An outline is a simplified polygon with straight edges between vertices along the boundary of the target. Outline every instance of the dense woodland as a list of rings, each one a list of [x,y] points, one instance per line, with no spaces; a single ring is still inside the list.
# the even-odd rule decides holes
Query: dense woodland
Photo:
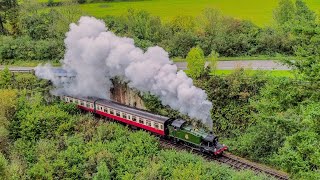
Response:
[[[144,11],[128,10],[127,14],[117,17],[105,17],[105,21],[110,30],[120,35],[134,38],[137,45],[145,49],[150,46],[158,45],[166,49],[172,57],[184,57],[188,62],[188,75],[193,78],[196,85],[206,90],[209,100],[213,102],[212,117],[214,124],[214,132],[220,136],[220,141],[228,145],[231,152],[256,161],[264,163],[287,172],[295,179],[320,179],[320,47],[319,24],[316,14],[309,9],[303,1],[280,0],[279,5],[274,11],[275,23],[267,27],[259,27],[249,22],[223,16],[218,10],[207,9],[197,18],[179,16],[168,22],[162,22],[159,17],[154,17]],[[121,125],[94,120],[90,115],[79,114],[75,108],[54,101],[47,93],[50,88],[49,82],[37,80],[36,76],[25,74],[12,74],[6,69],[0,74],[0,152],[0,175],[6,179],[58,179],[62,178],[83,179],[91,178],[102,179],[106,177],[118,179],[249,179],[266,179],[262,176],[258,177],[249,172],[235,172],[225,167],[207,162],[196,156],[183,152],[176,152],[172,150],[161,150],[155,137],[149,135],[145,132],[134,132]],[[1,4],[0,9],[4,9],[0,14],[1,20],[0,29],[2,33],[0,47],[0,62],[9,64],[19,59],[56,61],[62,58],[64,53],[63,39],[69,23],[77,20],[81,13],[76,4],[67,4],[58,8],[51,8],[46,5],[29,2],[18,4],[11,0],[9,4]],[[296,56],[297,61],[282,61],[294,68],[295,78],[273,77],[265,73],[247,74],[242,68],[230,75],[223,76],[214,75],[216,56],[241,56],[264,55],[274,56],[278,54],[285,56]],[[163,106],[156,97],[145,95],[144,99],[149,110],[166,115],[178,116],[177,113]],[[210,67],[204,68],[205,56],[212,62]],[[28,15],[20,15],[27,12]]]

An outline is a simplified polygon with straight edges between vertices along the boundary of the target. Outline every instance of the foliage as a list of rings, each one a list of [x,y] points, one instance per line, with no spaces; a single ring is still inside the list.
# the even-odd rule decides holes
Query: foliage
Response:
[[[8,67],[5,67],[1,73],[0,76],[0,87],[2,87],[7,88],[11,86],[12,79],[12,75]]]
[[[128,12],[118,17],[106,17],[105,22],[110,29],[117,34],[130,37],[134,39],[137,46],[145,49],[149,46],[158,45],[166,49],[171,57],[186,57],[191,48],[198,46],[204,51],[204,55],[208,56],[213,50],[222,56],[242,56],[259,55],[264,54],[272,57],[278,53],[285,55],[293,55],[294,51],[291,45],[300,43],[291,38],[289,33],[280,28],[270,27],[260,28],[249,21],[240,20],[224,16],[217,10],[213,9],[205,9],[198,17],[182,16],[178,16],[167,22],[162,22],[159,17],[152,15],[145,11],[140,11],[129,9]]]
[[[161,20],[159,16],[155,16],[147,11],[143,10],[130,9],[119,16],[108,16],[104,18],[109,29],[119,35],[134,38],[135,44],[145,50],[149,47],[157,45],[162,47],[169,52],[170,57],[186,57],[191,48],[198,46],[203,49],[205,56],[208,56],[213,50],[222,56],[244,56],[261,55],[274,56],[278,54],[295,56],[304,49],[300,46],[312,44],[309,42],[310,34],[317,32],[314,22],[315,16],[313,12],[308,8],[304,2],[299,0],[294,3],[288,0],[280,1],[280,7],[274,12],[277,21],[279,21],[278,26],[259,27],[249,21],[237,19],[225,16],[219,11],[215,9],[204,9],[199,16],[194,17],[189,15],[181,16],[176,16],[166,21]],[[29,1],[25,1],[19,6],[18,27],[19,36],[15,38],[3,38],[0,48],[1,59],[2,63],[10,64],[12,60],[20,59],[37,60],[60,60],[64,53],[63,40],[65,33],[69,28],[69,23],[77,21],[83,12],[76,4],[63,3],[57,8],[48,8],[43,10],[44,6],[38,3]],[[286,7],[286,3],[291,3],[293,10]],[[280,17],[289,14],[282,11],[287,11],[291,13],[290,17]],[[313,44],[317,43],[319,38],[312,38]],[[287,23],[282,23],[282,19],[288,19]],[[92,4],[85,5],[91,6]]]
[[[186,72],[188,76],[193,78],[195,79],[200,77],[204,71],[205,65],[205,61],[206,63],[202,49],[200,47],[196,47],[191,49],[186,58],[187,64],[187,70]]]
[[[9,146],[10,142],[9,137],[9,133],[8,129],[10,124],[10,120],[13,118],[16,108],[16,104],[17,92],[14,90],[4,90],[0,89],[0,153],[7,155],[9,151]]]
[[[69,115],[75,110],[58,102],[53,102],[53,104],[46,104],[43,98],[38,94],[28,97],[22,94],[18,99],[15,117],[11,119],[11,123],[20,128],[9,128],[10,134],[20,134],[20,136],[11,137],[12,144],[9,146],[10,150],[7,159],[0,153],[0,172],[2,177],[6,177],[26,179],[137,179],[189,179],[193,178],[204,179],[218,179],[216,178],[232,179],[236,177],[248,177],[258,179],[266,179],[266,176],[257,176],[252,173],[246,172],[238,172],[212,162],[206,162],[201,157],[185,152],[178,152],[171,150],[160,150],[157,138],[143,131],[131,131],[128,128],[117,123],[110,123],[103,119],[99,120],[95,119],[90,115]],[[69,127],[67,131],[60,131],[61,127]],[[14,123],[14,121],[19,121],[19,123]]]
[[[240,69],[229,75],[223,76],[211,76],[209,80],[204,80],[200,83],[206,91],[208,95],[208,99],[212,102],[213,106],[212,112],[213,126],[214,132],[225,137],[231,138],[232,137],[236,137],[243,133],[246,128],[251,124],[255,122],[250,113],[255,110],[249,103],[249,99],[259,94],[261,88],[264,87],[267,78],[258,73],[253,75],[247,75],[243,69]]]
[[[281,0],[279,1],[279,5],[274,11],[274,18],[278,24],[282,25],[292,20],[293,20],[295,12],[295,7],[293,2],[291,1],[293,0]]]
[[[279,151],[279,154],[275,155],[273,161],[278,164],[280,164],[286,170],[298,174],[302,172],[310,171],[315,171],[320,169],[320,152],[318,148],[316,148],[320,146],[319,135],[318,133],[310,132],[299,132],[295,134],[286,138],[284,145]]]
[[[297,69],[299,73],[304,80],[315,82],[319,82],[320,80],[319,72],[320,68],[320,64],[319,41],[320,37],[319,30],[319,25],[316,21],[315,13],[311,10],[309,8],[304,1],[300,0],[296,0],[294,5],[294,9],[290,10],[291,12],[290,18],[289,18],[284,22],[278,21],[280,28],[284,31],[289,31],[292,35],[294,53],[298,57],[296,61],[285,60],[285,64],[286,63]],[[281,6],[281,1],[279,11],[286,12],[289,8],[286,6]]]
[[[209,66],[211,71],[215,72],[216,69],[217,71],[217,66],[219,54],[217,52],[213,51],[212,51],[208,57]]]
[[[11,33],[15,34],[16,33],[17,23],[17,17],[18,1],[16,0],[2,0],[0,3],[0,35],[2,34],[6,34],[8,33],[8,29],[4,27],[6,23],[9,22],[13,31]]]
[[[35,1],[22,1],[15,9],[15,13],[11,22],[10,28],[7,28],[11,36],[6,36],[0,37],[0,63],[5,64],[9,64],[16,60],[59,60],[63,57],[64,51],[64,47],[63,40],[65,36],[65,32],[69,30],[69,24],[76,21],[81,15],[81,9],[73,3],[64,2],[62,7],[58,8],[49,8],[48,10],[44,10],[44,5]],[[4,0],[8,2],[13,0]]]
[[[196,1],[190,0],[184,0],[182,4],[180,0],[152,0],[146,1],[136,0],[134,3],[130,1],[120,2],[103,2],[103,0],[95,0],[94,2],[100,1],[100,3],[89,3],[81,6],[85,13],[96,17],[113,16],[117,16],[123,13],[129,8],[140,9],[144,9],[153,14],[160,17],[163,21],[169,21],[173,19],[179,15],[186,15],[191,17],[195,17],[199,15],[202,11],[204,9],[208,7],[213,7],[218,9],[227,16],[231,16],[237,19],[247,19],[258,25],[262,27],[266,25],[270,25],[272,22],[272,10],[276,7],[279,0],[270,0],[266,1],[262,0],[245,0],[239,1],[229,0],[219,1],[215,0],[211,1],[205,0],[200,0]],[[319,1],[315,0],[304,0],[310,8],[315,11],[318,11],[319,5]],[[87,0],[89,2],[94,0]]]
[[[16,59],[39,60],[43,60],[52,59],[50,60],[58,59],[58,60],[62,58],[64,53],[64,48],[62,42],[55,39],[47,40],[32,40],[31,38],[27,37],[20,37],[16,38],[8,37],[3,37],[2,42],[3,42],[0,46],[0,58],[1,56],[0,62],[10,64],[12,60],[12,59]]]
[[[97,167],[97,172],[94,176],[93,179],[96,180],[109,180],[110,178],[109,170],[105,162],[100,162],[98,166]]]
[[[4,179],[9,178],[8,169],[8,162],[2,153],[0,153],[0,179]]]
[[[47,80],[41,80],[37,78],[34,74],[22,73],[12,73],[6,68],[2,71],[0,71],[0,88],[9,88],[22,90],[26,89],[27,90],[31,90],[34,92],[41,92],[48,91],[50,88],[49,84]]]
[[[269,81],[266,85],[260,92],[261,95],[254,98],[250,104],[256,108],[253,114],[256,123],[250,126],[247,131],[233,142],[233,146],[237,147],[235,151],[250,158],[272,164],[284,169],[298,177],[302,177],[306,175],[313,176],[319,169],[319,165],[315,160],[320,152],[318,148],[312,148],[317,146],[318,142],[316,138],[320,135],[318,127],[319,116],[318,109],[320,108],[319,103],[320,96],[319,92],[315,91],[312,86],[310,87],[308,83],[298,82],[288,79],[274,79],[273,81]]]

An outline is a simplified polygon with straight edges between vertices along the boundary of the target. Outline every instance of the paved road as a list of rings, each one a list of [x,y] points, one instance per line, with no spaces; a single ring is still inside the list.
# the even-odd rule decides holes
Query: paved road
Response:
[[[231,70],[237,68],[243,67],[244,68],[249,68],[255,70],[259,70],[257,69],[264,70],[290,70],[290,68],[286,66],[281,64],[277,61],[271,60],[244,60],[240,61],[218,61],[217,68],[217,69],[222,70]],[[178,69],[186,69],[187,62],[177,62]]]
[[[278,61],[270,60],[244,60],[242,61],[218,61],[217,68],[217,69],[224,70],[231,70],[237,68],[243,67],[244,68],[248,68],[256,70],[258,69],[263,70],[290,70],[290,68],[284,65],[281,65]],[[10,67],[9,69],[13,71],[20,72],[30,72],[35,68],[31,67]],[[183,70],[187,68],[187,63],[185,62],[176,62],[175,64],[177,65],[179,69]],[[0,66],[0,70],[1,70],[5,67],[4,66]]]

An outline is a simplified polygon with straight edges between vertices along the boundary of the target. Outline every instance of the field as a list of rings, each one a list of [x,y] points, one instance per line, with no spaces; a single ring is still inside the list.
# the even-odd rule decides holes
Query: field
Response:
[[[154,15],[159,16],[165,21],[169,20],[173,17],[178,15],[182,15],[195,16],[199,15],[202,10],[206,8],[215,8],[220,10],[223,14],[234,17],[242,19],[247,19],[252,21],[258,25],[262,26],[270,24],[272,21],[272,17],[273,9],[277,6],[278,0],[232,0],[163,0],[150,0],[146,1],[125,2],[99,3],[87,4],[81,5],[82,10],[88,14],[94,16],[99,17],[103,17],[106,15],[119,15],[125,13],[128,8],[141,9],[147,10],[149,12]],[[320,0],[306,0],[311,9],[319,13],[320,7]]]

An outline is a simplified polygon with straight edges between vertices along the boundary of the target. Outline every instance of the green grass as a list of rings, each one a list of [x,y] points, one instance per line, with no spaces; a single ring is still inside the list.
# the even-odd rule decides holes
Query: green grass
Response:
[[[293,72],[289,70],[253,70],[247,69],[249,70],[245,70],[246,73],[250,75],[252,75],[256,73],[261,73],[272,76],[277,77],[289,77],[293,78],[294,76]],[[236,71],[237,70],[217,70],[213,72],[210,74],[223,75],[227,75],[232,73]]]
[[[250,20],[258,25],[262,26],[270,24],[272,22],[273,10],[278,4],[278,0],[149,0],[145,1],[141,1],[129,2],[109,2],[99,3],[85,4],[81,5],[82,10],[90,15],[97,17],[103,17],[107,15],[120,15],[126,12],[127,8],[141,9],[146,10],[152,14],[160,17],[164,20],[168,20],[178,15],[198,16],[204,8],[215,8],[221,11],[224,15],[236,17],[237,18]],[[319,12],[320,4],[320,0],[306,0],[307,4],[311,7],[312,10]]]

